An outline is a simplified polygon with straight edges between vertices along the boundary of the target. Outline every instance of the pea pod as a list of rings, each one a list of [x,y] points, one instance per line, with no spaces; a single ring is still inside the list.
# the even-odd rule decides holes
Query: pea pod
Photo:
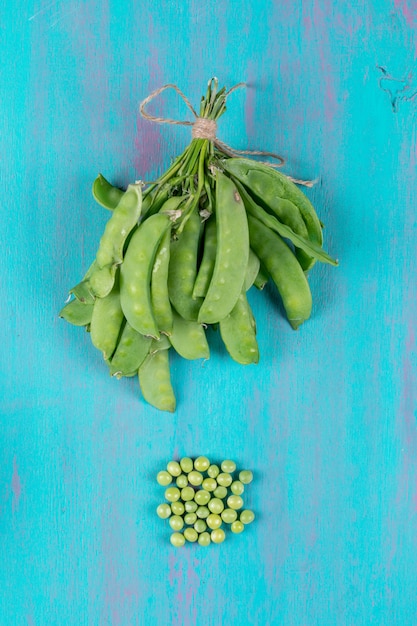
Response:
[[[215,211],[217,230],[217,251],[215,265],[212,278],[205,298],[198,315],[198,322],[209,324],[216,323],[228,315],[236,303],[243,288],[249,253],[249,239],[247,218],[245,208],[241,198],[232,180],[217,170],[216,179]]]
[[[126,376],[134,375],[147,356],[152,339],[142,335],[132,328],[128,322],[126,322],[120,337],[115,351],[110,363],[110,374],[118,378]]]
[[[95,260],[86,273],[82,281],[74,287],[69,290],[69,293],[75,296],[75,298],[82,303],[88,303],[93,304],[95,299],[93,291],[90,284],[90,278],[96,269],[97,265]]]
[[[114,284],[118,266],[114,264],[107,265],[103,267],[99,267],[97,263],[88,281],[88,285],[95,297],[102,298],[106,297],[112,289]]]
[[[92,190],[93,196],[97,203],[109,210],[114,210],[119,203],[124,193],[122,190],[110,184],[102,174],[100,173],[94,181],[93,183]]]
[[[68,322],[74,325],[79,326],[85,326],[90,324],[92,316],[93,307],[93,303],[83,303],[76,299],[73,299],[65,305],[61,311],[58,316],[64,319]]]
[[[260,261],[256,254],[250,248],[249,253],[248,264],[245,276],[244,290],[248,291],[254,283],[259,273],[260,267]]]
[[[318,245],[311,241],[307,238],[295,232],[288,226],[269,214],[261,207],[256,203],[240,184],[236,181],[237,187],[243,198],[247,212],[255,217],[259,220],[266,226],[280,235],[280,236],[290,240],[294,245],[306,252],[308,259],[314,258],[322,262],[337,266],[337,262]],[[311,267],[308,260],[307,265],[300,263],[305,271]]]
[[[171,231],[169,228],[163,236],[160,243],[156,254],[151,276],[151,302],[158,330],[166,334],[170,334],[172,330],[173,319],[167,284],[170,255],[170,247]]]
[[[291,201],[298,208],[307,228],[309,240],[319,246],[323,244],[322,226],[314,208],[307,197],[287,176],[276,170],[251,160],[240,157],[222,160],[222,165],[226,171],[235,176],[242,182],[247,173],[257,171],[266,174],[274,185],[277,192],[280,198]],[[313,259],[308,260],[304,255],[304,251],[300,252],[300,259],[305,270],[306,265],[310,269],[314,263]],[[263,190],[258,190],[261,194]]]
[[[152,307],[150,289],[151,275],[155,257],[159,244],[164,234],[169,228],[171,223],[168,215],[160,213],[149,217],[141,223],[130,240],[120,272],[120,291],[121,305],[126,319],[135,330],[143,335],[159,338],[159,332]]]
[[[214,216],[212,216],[205,222],[204,245],[203,255],[197,275],[193,290],[193,298],[205,297],[213,274],[216,256],[217,241],[216,230],[216,224]]]
[[[181,233],[176,241],[173,241],[171,245],[171,253],[168,276],[168,287],[170,299],[172,304],[176,310],[184,319],[191,320],[197,320],[198,312],[202,302],[201,298],[193,299],[193,292],[197,271],[197,262],[199,243],[202,227],[200,217],[198,213],[193,211],[188,218]]]
[[[93,309],[90,327],[91,340],[94,346],[102,351],[104,359],[107,361],[111,359],[116,349],[124,317],[120,301],[120,294],[118,280],[116,280],[112,290],[105,298],[96,298]]]
[[[263,290],[268,281],[269,277],[267,272],[264,267],[260,263],[260,267],[257,275],[254,281],[254,286],[259,290]]]
[[[139,185],[129,185],[112,214],[106,225],[105,230],[100,242],[96,257],[97,263],[100,268],[115,265],[120,265],[123,260],[123,249],[127,237],[137,223],[141,213],[142,197],[141,190]]]
[[[150,404],[159,410],[173,412],[175,411],[176,403],[175,398],[170,379],[169,362],[169,350],[161,350],[149,355],[148,355],[138,371],[139,382],[144,399]]]
[[[161,335],[160,339],[152,339],[151,344],[149,350],[149,354],[153,354],[157,352],[162,350],[166,350],[170,349],[171,345],[170,341],[166,335]]]
[[[209,348],[203,326],[197,322],[185,320],[174,311],[173,314],[173,328],[172,333],[169,339],[176,352],[184,358],[192,360],[197,359],[208,359],[210,355]]]
[[[281,296],[284,307],[291,326],[295,329],[311,316],[312,298],[307,279],[293,252],[277,233],[273,232],[253,216],[249,215],[248,220],[251,246],[270,275],[276,285]]]
[[[253,315],[244,290],[243,290],[239,297],[237,302],[231,312],[219,323],[220,333],[226,348],[233,360],[244,365],[258,363],[259,359],[259,351],[256,339],[256,329]]]

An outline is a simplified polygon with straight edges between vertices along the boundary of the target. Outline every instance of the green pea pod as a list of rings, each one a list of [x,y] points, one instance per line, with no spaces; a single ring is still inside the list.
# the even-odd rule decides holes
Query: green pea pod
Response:
[[[175,411],[176,403],[174,394],[170,379],[169,360],[169,350],[160,350],[148,356],[139,369],[138,374],[140,386],[144,399],[150,404],[159,410],[173,412]]]
[[[237,302],[232,310],[219,324],[221,337],[232,359],[241,364],[246,365],[259,362],[259,351],[256,336],[256,328],[253,315],[244,290],[242,292]]]
[[[128,322],[135,330],[143,335],[159,338],[159,332],[152,307],[150,287],[151,277],[155,257],[160,241],[171,225],[170,217],[166,214],[159,213],[148,218],[141,223],[130,240],[120,272],[121,279],[120,284],[120,293],[122,309]]]
[[[268,273],[265,269],[261,263],[259,271],[254,281],[254,286],[259,290],[263,290],[269,279]]]
[[[160,339],[152,339],[149,350],[149,354],[153,354],[161,350],[167,350],[171,347],[171,343],[166,335],[161,335]]]
[[[113,212],[111,217],[107,223],[105,230],[100,242],[96,257],[97,263],[100,268],[120,265],[123,260],[123,250],[126,239],[130,232],[137,224],[141,213],[142,197],[140,185],[129,185]]]
[[[110,366],[110,374],[118,378],[135,374],[140,366],[148,355],[149,349],[152,339],[144,336],[133,329],[128,322],[126,322],[119,340],[114,354],[111,359]]]
[[[276,170],[251,160],[239,157],[223,160],[222,165],[226,171],[243,181],[239,176],[245,176],[250,171],[260,171],[266,173],[273,182],[280,198],[291,201],[299,210],[301,214],[308,231],[308,239],[319,246],[323,244],[322,226],[314,208],[307,197],[287,176]],[[308,259],[308,254],[303,249],[296,252],[303,267],[311,268],[314,263],[314,259]]]
[[[151,302],[157,326],[160,332],[170,334],[172,330],[173,319],[167,284],[170,255],[170,251],[171,229],[168,229],[163,236],[157,250],[151,276]]]
[[[199,312],[198,319],[200,323],[212,324],[218,322],[229,314],[236,303],[243,288],[249,253],[249,239],[247,217],[243,202],[232,180],[218,170],[216,177],[215,211],[217,228],[217,251],[215,265],[212,278],[206,296]]]
[[[94,346],[102,351],[104,359],[108,361],[111,359],[116,349],[121,329],[124,319],[120,301],[120,294],[118,280],[116,280],[112,290],[105,298],[96,298],[93,309],[90,330],[91,340]]]
[[[202,226],[199,214],[193,211],[188,218],[181,233],[176,240],[171,243],[171,252],[168,276],[168,287],[170,299],[172,304],[176,310],[184,319],[191,320],[197,320],[198,312],[202,302],[201,298],[193,299],[193,292],[197,271],[197,263],[199,244]]]
[[[100,268],[97,264],[89,279],[88,284],[89,289],[93,292],[94,296],[99,298],[103,298],[107,296],[113,288],[118,268],[118,266],[114,264],[108,265]]]
[[[266,226],[277,233],[281,236],[289,240],[297,247],[306,252],[306,256],[298,259],[305,272],[311,267],[310,260],[313,258],[332,265],[336,265],[339,263],[329,255],[318,245],[306,238],[293,231],[290,227],[283,223],[273,216],[269,214],[261,207],[257,204],[239,183],[235,181],[244,201],[247,212],[252,215],[260,221]],[[307,264],[303,262],[306,257]]]
[[[250,248],[249,253],[248,264],[245,277],[245,281],[244,288],[246,292],[251,288],[259,273],[260,267],[260,261],[256,254]]]
[[[197,359],[208,359],[210,356],[209,348],[203,326],[197,322],[193,321],[185,320],[174,311],[173,314],[173,328],[171,336],[169,338],[172,345],[177,353],[184,358],[192,360]]]
[[[73,299],[65,305],[61,311],[58,316],[64,319],[71,324],[78,326],[86,326],[91,322],[93,307],[93,303],[83,303],[76,299]]]
[[[110,184],[102,174],[99,174],[93,183],[92,190],[93,196],[97,203],[109,210],[114,210],[119,203],[124,193],[122,190]]]
[[[95,299],[93,291],[90,285],[90,278],[96,269],[97,265],[95,260],[88,270],[84,277],[82,281],[74,287],[70,289],[69,293],[75,296],[76,299],[85,304],[88,303],[93,304]]]
[[[216,224],[214,216],[212,216],[205,222],[204,241],[204,246],[203,255],[197,275],[193,290],[193,298],[205,297],[213,274],[216,256],[217,243]]]
[[[306,320],[310,317],[312,305],[312,297],[307,279],[293,252],[280,236],[272,231],[253,216],[248,215],[248,219],[251,247],[258,256],[278,288],[288,319],[292,327],[296,329]]]

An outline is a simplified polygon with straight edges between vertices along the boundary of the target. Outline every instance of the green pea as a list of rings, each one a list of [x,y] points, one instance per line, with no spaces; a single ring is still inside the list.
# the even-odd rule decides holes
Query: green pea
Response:
[[[199,244],[201,229],[201,221],[197,212],[192,212],[185,224],[182,233],[171,244],[171,252],[168,277],[168,288],[171,301],[175,309],[182,318],[186,320],[197,320],[198,313],[202,300],[200,299],[193,299],[192,295],[197,271],[197,263]]]
[[[239,509],[243,506],[243,500],[241,496],[235,495],[233,495],[228,497],[227,502],[228,507],[232,509],[238,510]]]
[[[126,318],[132,327],[143,335],[159,338],[159,332],[152,307],[150,288],[151,277],[154,260],[159,244],[165,232],[169,229],[171,224],[169,216],[161,213],[150,217],[141,223],[130,240],[121,269],[120,292],[121,304]]]
[[[231,524],[231,531],[236,534],[240,534],[244,529],[244,525],[243,523],[239,521],[236,521]]]
[[[158,516],[162,519],[166,519],[170,517],[171,513],[171,509],[169,505],[170,504],[164,503],[158,506],[156,510]]]
[[[184,546],[185,542],[185,539],[183,534],[178,532],[175,532],[171,534],[170,540],[171,544],[175,547],[180,547]]]
[[[172,333],[173,317],[168,291],[168,287],[167,283],[170,253],[170,249],[171,229],[169,228],[163,235],[158,247],[152,269],[150,290],[151,298],[151,303],[155,319],[158,330],[167,334]]]
[[[132,372],[136,372],[142,364],[147,356],[149,351],[152,339],[142,335],[132,328],[128,322],[126,322],[120,337],[118,341],[116,349],[110,363],[110,374],[118,378],[122,376],[129,376]]]
[[[215,263],[217,245],[216,224],[214,216],[212,216],[205,222],[204,239],[204,246],[202,259],[196,278],[193,290],[193,298],[205,297],[212,277]]]
[[[222,543],[225,539],[225,534],[223,530],[224,529],[218,528],[220,529],[212,530],[211,535],[211,540],[212,542],[217,544]]]
[[[221,464],[221,468],[222,472],[232,474],[236,469],[236,464],[234,461],[230,460],[224,460]]]
[[[181,472],[181,468],[180,464],[176,461],[169,461],[167,465],[167,472],[172,476],[176,477],[180,476]]]
[[[175,412],[176,403],[175,398],[170,378],[168,350],[161,350],[153,354],[148,355],[143,363],[140,367],[138,373],[140,386],[144,399],[153,406],[163,411]]]
[[[210,478],[216,478],[220,472],[219,467],[216,465],[210,465],[210,466],[207,471],[208,474]]]
[[[173,310],[172,312],[173,323],[172,326],[172,331],[170,335],[170,341],[176,352],[185,359],[193,360],[198,359],[207,359],[211,356],[204,329],[202,325],[195,321],[185,320]]]
[[[184,502],[192,500],[194,497],[195,493],[193,488],[186,486],[188,487],[184,487],[181,491],[181,497]]]
[[[171,510],[173,514],[179,516],[184,514],[185,509],[184,505],[181,501],[171,502]]]
[[[283,241],[281,237],[273,232],[258,220],[248,214],[248,221],[252,248],[258,255],[278,289],[290,324],[295,329],[311,316],[312,300],[309,284],[304,272],[289,246]]]
[[[204,532],[199,535],[198,540],[199,545],[204,546],[202,547],[207,547],[211,542],[210,534],[208,532]]]
[[[188,513],[192,513],[197,511],[198,509],[198,504],[193,500],[189,500],[191,501],[187,501],[184,503],[185,509]]]
[[[165,471],[159,471],[157,475],[157,481],[159,485],[164,486],[168,486],[172,481],[172,476],[169,472]]]
[[[180,497],[180,490],[176,487],[168,487],[165,491],[165,498],[170,502],[176,502]]]
[[[183,472],[187,474],[192,471],[194,466],[193,463],[192,459],[188,457],[183,457],[180,461],[180,465]]]
[[[196,510],[196,514],[198,518],[202,519],[206,519],[210,514],[210,513],[209,509],[205,506],[198,506],[198,508]]]
[[[240,521],[245,525],[250,524],[255,519],[255,515],[253,511],[246,509],[248,510],[243,510],[240,514]]]
[[[220,486],[229,487],[231,484],[233,480],[232,476],[228,473],[222,472],[217,477],[217,482]]]
[[[200,534],[206,531],[207,527],[206,523],[202,519],[198,519],[194,524],[194,529]]]
[[[243,492],[244,494],[244,486],[242,482],[240,481],[235,481],[231,484],[230,488],[233,494],[240,496]]]
[[[181,475],[177,477],[176,482],[177,487],[181,488],[181,489],[188,486],[188,479],[186,475],[185,474],[181,474]]]
[[[204,472],[209,469],[210,463],[210,462],[208,458],[204,456],[200,456],[194,460],[194,468],[199,472]]]
[[[219,514],[210,513],[206,519],[207,526],[212,530],[216,529],[220,527],[222,523],[222,519]]]
[[[244,290],[243,290],[238,299],[233,309],[219,324],[221,336],[226,348],[232,359],[239,363],[244,365],[255,364],[259,362],[259,350],[256,338],[256,328],[252,312]]]
[[[211,497],[209,492],[205,490],[204,489],[198,490],[195,494],[194,499],[197,504],[200,505],[205,505],[209,502]],[[204,485],[204,480],[203,483]]]
[[[188,480],[190,484],[194,486],[198,486],[202,484],[203,480],[203,477],[201,473],[195,470],[192,470],[188,475]]]
[[[217,498],[214,498],[209,501],[207,506],[212,513],[219,514],[223,511],[224,507],[222,500]]]
[[[198,322],[212,324],[218,322],[228,315],[235,305],[243,287],[249,252],[249,239],[248,226],[245,208],[233,182],[218,170],[216,174],[216,202],[215,206],[217,230],[217,251],[215,265],[212,278],[205,298],[198,315]]]
[[[213,492],[217,487],[217,483],[215,479],[213,478],[205,478],[202,483],[202,487],[205,491],[209,492]]]
[[[121,308],[120,297],[118,282],[116,282],[111,292],[104,298],[97,298],[94,303],[90,329],[91,340],[94,346],[102,351],[104,359],[107,361],[111,358],[116,348],[123,320],[123,312]]]
[[[114,210],[119,203],[124,193],[122,190],[110,184],[101,173],[99,174],[93,183],[92,190],[93,196],[97,203],[109,210]]]
[[[185,524],[189,525],[193,525],[196,522],[197,518],[197,517],[196,513],[188,513],[184,516],[184,520]]]
[[[252,471],[248,470],[242,470],[239,474],[239,479],[244,485],[249,484],[251,483],[253,479],[253,475]]]
[[[226,497],[227,493],[227,488],[223,486],[219,486],[214,490],[213,495],[217,498],[222,499]]]
[[[58,316],[64,319],[71,324],[78,326],[85,326],[91,323],[92,316],[93,310],[93,303],[81,303],[78,299],[74,299],[67,303],[60,312]]]
[[[183,518],[177,515],[174,515],[170,517],[169,522],[170,526],[174,531],[178,531],[182,529],[184,525],[184,521]]]
[[[191,527],[184,529],[184,536],[186,540],[190,542],[194,542],[197,541],[198,537],[198,535],[197,531],[193,528],[189,528]]]
[[[230,524],[237,520],[237,511],[229,508],[225,508],[221,513],[222,520],[226,523]]]
[[[170,342],[167,336],[165,335],[161,335],[159,339],[151,339],[151,345],[150,343],[149,353],[150,355],[154,354],[159,351],[164,350],[169,350],[171,346]],[[146,339],[150,339],[149,337]]]

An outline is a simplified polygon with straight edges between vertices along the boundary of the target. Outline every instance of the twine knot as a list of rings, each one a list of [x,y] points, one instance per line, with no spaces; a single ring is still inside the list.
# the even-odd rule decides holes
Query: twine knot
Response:
[[[166,84],[153,92],[140,103],[140,112],[143,118],[156,123],[163,123],[175,125],[192,126],[192,138],[198,138],[210,140],[217,148],[230,157],[236,157],[241,155],[266,156],[275,159],[277,163],[269,161],[259,161],[257,162],[272,167],[280,167],[285,164],[285,159],[279,155],[274,153],[265,151],[243,150],[238,150],[234,149],[217,138],[216,134],[217,128],[217,124],[215,120],[198,116],[195,110],[186,96],[175,84]],[[181,120],[159,117],[151,115],[145,111],[146,105],[167,89],[174,89],[184,102],[195,118],[195,121]],[[302,180],[296,179],[286,175],[289,180],[301,185],[312,187],[316,181]],[[246,83],[238,83],[225,93],[225,97],[229,96],[232,92],[241,87],[246,87]]]
[[[217,124],[215,120],[202,117],[197,117],[192,127],[192,138],[207,139],[213,141],[216,139]]]

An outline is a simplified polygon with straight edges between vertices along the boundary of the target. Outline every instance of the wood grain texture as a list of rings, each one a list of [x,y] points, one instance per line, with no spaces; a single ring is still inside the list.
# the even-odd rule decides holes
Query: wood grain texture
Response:
[[[316,626],[411,626],[416,624],[415,564],[417,555],[416,308],[416,102],[417,11],[413,0],[334,2],[151,0],[28,1],[2,8],[0,45],[2,54],[0,190],[2,213],[0,408],[1,419],[0,512],[2,555],[0,570],[0,626],[108,625],[115,626]],[[112,380],[86,335],[56,317],[70,286],[79,280],[92,258],[108,215],[94,204],[89,187],[99,171],[119,185],[161,173],[189,139],[189,129],[151,125],[138,117],[138,102],[164,82],[176,82],[196,105],[212,74],[227,86],[246,79],[249,88],[233,94],[218,135],[234,147],[272,150],[285,154],[292,175],[321,179],[310,194],[325,225],[325,246],[341,260],[339,269],[317,266],[310,276],[314,302],[313,318],[295,334],[283,318],[273,289],[251,297],[259,331],[261,364],[246,369],[230,362],[215,336],[211,337],[212,359],[203,365],[175,359],[172,372],[179,406],[174,416],[162,414],[143,403],[135,380]],[[162,496],[153,476],[170,457],[203,453],[217,460],[229,456],[256,473],[247,499],[259,517],[246,533],[208,551],[194,546],[176,552],[168,543],[168,527],[153,513]],[[152,109],[182,119],[185,106],[168,93]]]

